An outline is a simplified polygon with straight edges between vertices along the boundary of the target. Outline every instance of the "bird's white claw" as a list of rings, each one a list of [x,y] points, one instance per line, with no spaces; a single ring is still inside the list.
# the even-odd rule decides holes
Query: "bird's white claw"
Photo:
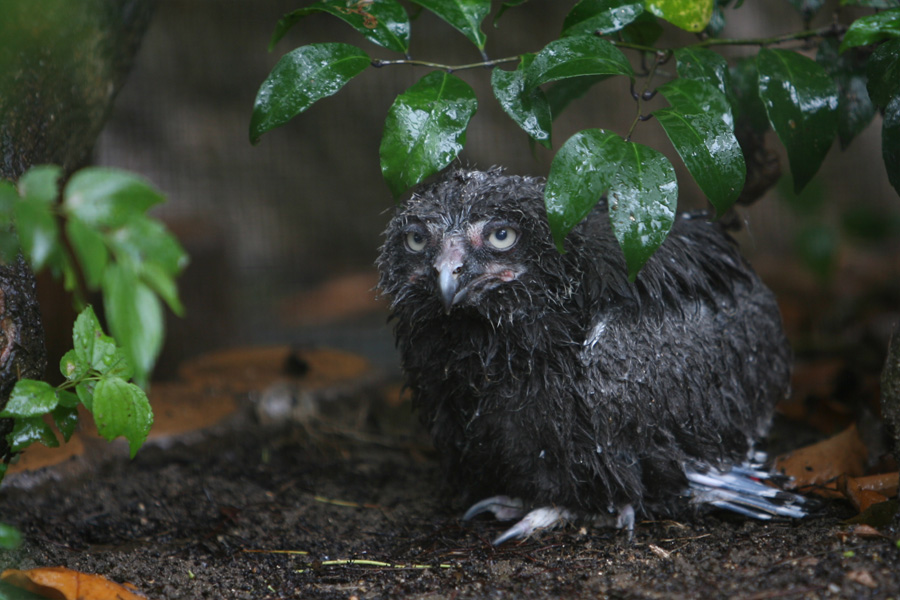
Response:
[[[635,512],[631,504],[627,504],[620,508],[618,514],[616,521],[616,529],[624,529],[626,532],[628,542],[632,541],[634,536],[635,520]]]
[[[524,506],[521,499],[501,495],[488,498],[478,502],[470,507],[464,515],[462,520],[469,520],[482,513],[489,512],[498,520],[503,521],[513,520],[519,518],[524,512]]]
[[[562,523],[571,518],[571,513],[563,508],[553,507],[543,507],[532,510],[512,527],[499,536],[493,541],[493,545],[497,546],[507,541],[514,539],[527,538],[535,532],[544,529],[550,528]]]

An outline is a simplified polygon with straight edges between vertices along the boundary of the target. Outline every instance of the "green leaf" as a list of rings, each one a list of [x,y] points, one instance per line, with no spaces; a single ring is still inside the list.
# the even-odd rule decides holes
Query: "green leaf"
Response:
[[[68,442],[76,429],[78,424],[78,412],[76,408],[70,407],[58,406],[51,414],[58,429],[63,436],[64,441]]]
[[[834,273],[836,267],[840,242],[837,233],[833,228],[819,224],[815,224],[804,227],[797,233],[794,243],[796,251],[802,261],[819,281],[828,281]]]
[[[94,356],[94,340],[103,335],[103,330],[92,308],[89,306],[82,310],[76,319],[73,328],[73,352],[75,352],[76,359],[85,365],[89,366],[92,364]],[[64,370],[63,375],[67,375]]]
[[[714,86],[731,102],[733,96],[731,88],[731,77],[726,59],[719,54],[708,49],[687,47],[678,49],[674,53],[677,63],[677,70],[679,77],[704,82]]]
[[[57,394],[59,399],[59,403],[58,407],[69,408],[76,408],[80,401],[76,393],[66,390],[57,390]]]
[[[849,48],[872,44],[888,39],[900,37],[900,9],[895,8],[857,19],[851,24],[840,45],[839,52],[843,52]]]
[[[747,58],[737,62],[731,70],[732,95],[727,97],[731,103],[736,124],[746,127],[757,133],[762,134],[769,130],[770,126],[766,110],[759,93],[759,78],[755,58]]]
[[[18,547],[22,541],[21,533],[16,528],[0,522],[0,548],[7,550],[12,550]]]
[[[69,381],[75,381],[80,379],[86,375],[90,368],[90,362],[79,356],[79,352],[74,349],[67,351],[60,361],[60,373]]]
[[[96,385],[96,381],[84,381],[81,383],[77,384],[75,388],[77,397],[89,412],[93,412],[93,396]]]
[[[113,336],[119,343],[134,372],[135,380],[142,385],[146,384],[160,350],[164,334],[164,322],[162,308],[158,298],[147,285],[138,280],[137,275],[118,265],[111,265],[106,271],[102,287],[105,301],[105,313]],[[110,365],[118,364],[113,360]]]
[[[102,275],[109,261],[109,254],[102,235],[95,229],[88,226],[76,216],[72,215],[67,220],[65,227],[68,238],[81,266],[87,287],[93,290],[98,289],[102,280]]]
[[[587,34],[606,34],[619,31],[637,19],[644,11],[644,5],[643,0],[581,0],[572,9],[565,18],[561,36],[567,36]]]
[[[557,118],[571,102],[582,96],[592,87],[596,84],[609,78],[608,74],[607,75],[589,76],[575,77],[559,80],[547,86],[545,94],[551,113],[553,119]]]
[[[78,171],[69,181],[64,190],[63,210],[70,215],[79,218],[85,225],[95,228],[107,227],[112,228],[120,226],[136,215],[143,215],[151,207],[164,201],[162,194],[143,178],[126,171],[103,167],[90,167]]]
[[[110,441],[122,435],[129,441],[130,454],[132,459],[146,439],[153,422],[153,413],[146,395],[140,388],[116,376],[99,380],[94,391],[93,409],[94,421],[101,436]]]
[[[250,142],[256,144],[262,134],[284,124],[322,98],[335,94],[350,80],[368,67],[371,61],[365,52],[354,46],[342,43],[324,43],[303,46],[283,55],[259,89],[254,105],[250,125]]]
[[[22,249],[29,261],[34,271],[39,271],[53,262],[55,257],[60,253],[58,225],[49,205],[36,201],[24,200],[17,203],[15,207],[15,215],[18,234]]]
[[[416,4],[420,5],[435,14],[465,35],[478,49],[483,51],[487,38],[480,28],[482,22],[490,10],[490,0],[411,0]]]
[[[705,82],[687,79],[675,79],[658,88],[673,107],[656,110],[655,115],[694,179],[715,208],[718,215],[724,214],[735,202],[743,188],[746,176],[746,167],[740,146],[734,134],[732,113],[724,95],[716,88]]]
[[[569,37],[557,40],[551,42],[535,56],[534,60],[525,70],[526,88],[531,89],[541,84],[566,78],[590,75],[620,75],[633,76],[633,70],[625,55],[609,41],[593,36],[582,35]]]
[[[497,26],[497,22],[504,13],[511,8],[524,4],[528,0],[508,0],[503,2],[494,19],[494,25]]]
[[[28,379],[21,379],[16,383],[5,407],[0,413],[0,417],[28,418],[43,415],[53,410],[59,404],[55,389],[46,382]]]
[[[42,165],[31,168],[20,177],[18,185],[20,195],[28,201],[37,202],[48,207],[55,204],[58,194],[58,182],[62,174],[62,169],[55,165]]]
[[[760,94],[771,125],[786,148],[796,189],[798,193],[815,174],[829,150],[836,135],[838,116],[838,95],[836,85],[823,68],[812,60],[793,51],[767,49],[763,47],[757,56]]]
[[[626,152],[626,144],[617,134],[599,129],[590,129],[578,132],[565,142],[553,159],[544,192],[548,220],[557,248],[562,251],[565,237],[593,208],[602,195],[612,184]]]
[[[434,70],[396,98],[387,115],[380,150],[382,172],[388,185],[395,197],[399,197],[405,190],[448,165],[464,147],[466,128],[477,107],[477,100],[474,92],[469,85],[454,75]]]
[[[666,238],[674,222],[678,190],[674,168],[665,156],[649,147],[627,141],[624,156],[608,193],[609,211],[614,233],[625,254],[629,277],[633,281],[642,267]]]
[[[523,65],[527,63],[524,56],[523,60],[518,69],[514,71],[505,71],[499,68],[494,69],[491,76],[491,82],[494,94],[504,111],[533,139],[548,148],[551,146],[551,128],[552,118],[549,104],[543,91],[539,88],[534,88],[526,92]]]
[[[623,40],[630,43],[646,46],[653,46],[662,35],[663,29],[657,18],[650,13],[645,11],[633,22],[626,26],[621,32]]]
[[[646,9],[655,15],[682,29],[692,32],[700,32],[706,27],[712,17],[714,0],[645,0]]]
[[[867,84],[868,93],[873,103],[878,107],[883,109],[890,103],[892,99],[900,95],[900,38],[881,44],[870,57],[866,68]]]
[[[35,416],[26,418],[16,418],[12,432],[7,437],[7,441],[10,447],[10,452],[15,453],[20,452],[33,443],[39,442],[49,448],[54,448],[59,446],[59,442],[51,427],[43,420],[43,416]]]
[[[7,583],[3,581],[0,581],[0,600],[46,600],[47,596],[34,593]]]
[[[350,25],[371,42],[404,54],[409,50],[410,25],[408,16],[404,8],[395,0],[358,0],[354,2],[345,0],[322,0],[309,6],[286,14],[277,24],[268,48],[270,53],[279,40],[301,19],[313,13],[324,12],[336,16]]]
[[[835,81],[838,91],[838,136],[842,150],[846,149],[852,140],[867,127],[874,117],[875,109],[867,90],[867,80],[865,74],[866,57],[859,51],[852,51],[839,56],[836,39],[826,38],[819,46],[816,60]]]
[[[882,154],[889,180],[894,189],[900,194],[900,96],[893,99],[884,110],[884,118],[882,126]]]

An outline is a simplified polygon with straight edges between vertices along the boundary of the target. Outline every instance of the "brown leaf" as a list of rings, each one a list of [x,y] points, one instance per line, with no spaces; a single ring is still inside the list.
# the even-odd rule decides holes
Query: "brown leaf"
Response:
[[[780,472],[793,478],[793,484],[798,488],[821,486],[842,476],[857,477],[863,474],[867,454],[867,450],[860,438],[855,424],[840,433],[820,442],[778,457],[775,462],[775,468]]]
[[[146,600],[145,596],[137,594],[127,587],[109,580],[102,576],[83,573],[63,567],[44,567],[24,571],[9,569],[0,574],[0,580],[53,600]]]
[[[865,586],[874,589],[878,587],[878,584],[872,576],[870,572],[865,570],[854,570],[847,573],[846,578],[854,582]]]

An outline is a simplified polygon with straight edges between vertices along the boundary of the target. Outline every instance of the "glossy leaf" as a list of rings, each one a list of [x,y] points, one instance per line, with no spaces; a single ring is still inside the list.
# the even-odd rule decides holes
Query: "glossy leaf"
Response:
[[[875,109],[867,90],[867,79],[865,75],[866,58],[858,51],[854,51],[838,54],[837,41],[833,39],[825,39],[819,46],[816,60],[835,81],[838,91],[838,137],[842,150],[846,148],[852,140],[867,127],[874,117]]]
[[[95,229],[86,225],[77,217],[73,215],[68,218],[65,226],[68,238],[82,268],[86,284],[89,289],[98,289],[102,281],[102,275],[109,262],[109,254],[102,235]]]
[[[74,381],[81,378],[88,373],[90,366],[90,362],[82,358],[76,350],[72,349],[67,352],[60,360],[60,373],[69,381]]]
[[[523,4],[529,0],[508,0],[503,2],[494,19],[494,25],[496,26],[497,22],[500,18],[506,11],[519,5]]]
[[[862,17],[853,22],[847,31],[839,47],[839,51],[843,52],[849,48],[859,46],[873,44],[888,39],[900,37],[900,9],[891,9],[874,14]]]
[[[15,217],[19,240],[23,251],[29,259],[33,270],[38,271],[49,265],[60,251],[59,242],[59,232],[56,219],[49,206],[38,201],[30,201],[26,199],[17,203],[15,207]]]
[[[704,82],[714,86],[730,101],[732,97],[731,84],[731,78],[727,61],[723,56],[708,49],[685,47],[676,50],[674,54],[677,64],[677,70],[679,77]]]
[[[163,195],[144,179],[130,172],[111,168],[93,167],[80,170],[70,179],[64,190],[63,210],[70,215],[74,215],[86,225],[96,228],[103,227],[111,228],[120,226],[136,215],[142,215],[151,207],[164,201]]]
[[[269,44],[270,53],[274,47],[293,26],[305,17],[315,13],[322,12],[336,16],[350,25],[371,42],[404,54],[408,51],[410,36],[410,25],[408,16],[404,8],[395,0],[321,0],[307,7],[292,11],[279,20]]]
[[[553,159],[544,191],[548,220],[557,248],[562,251],[565,237],[593,208],[603,194],[613,182],[626,150],[625,141],[615,133],[598,129],[579,131],[565,142]]]
[[[285,123],[308,108],[318,100],[336,93],[350,80],[368,67],[371,61],[365,52],[354,46],[342,43],[324,43],[303,46],[283,55],[259,89],[254,105],[250,125],[250,143],[257,143],[261,135]]]
[[[718,215],[724,214],[735,202],[743,188],[746,176],[746,167],[740,146],[734,134],[734,125],[730,107],[721,91],[709,84],[701,81],[686,79],[675,79],[658,88],[672,106],[654,112],[676,150],[700,188],[715,208]]]
[[[731,88],[732,94],[728,98],[731,104],[736,124],[741,123],[743,127],[748,127],[753,131],[761,134],[767,131],[770,127],[766,110],[759,93],[759,79],[755,58],[747,58],[738,61],[730,71]]]
[[[635,20],[624,28],[620,33],[624,41],[645,46],[653,46],[662,35],[663,29],[657,18],[650,13],[645,11],[638,16]]]
[[[76,377],[90,368],[103,373],[114,364],[118,356],[118,349],[115,340],[105,334],[92,308],[88,305],[78,316],[73,327],[73,350],[64,356],[61,363],[62,374],[69,379],[71,374]]]
[[[530,61],[524,59],[516,71],[506,71],[496,67],[491,74],[491,83],[495,96],[503,109],[532,139],[548,148],[551,146],[551,127],[552,119],[550,106],[542,89],[537,87],[526,92],[524,73],[522,66]]]
[[[882,154],[889,181],[896,191],[900,195],[900,96],[896,96],[887,106],[884,111],[884,118],[882,126]]]
[[[18,187],[20,195],[27,200],[49,206],[54,204],[58,195],[58,183],[62,173],[62,169],[55,165],[39,165],[28,170],[21,176],[18,182]]]
[[[557,118],[571,102],[581,97],[592,87],[596,84],[611,77],[607,75],[598,75],[596,76],[587,76],[575,77],[564,79],[554,82],[546,87],[545,94],[551,113],[553,119]]]
[[[26,418],[16,418],[14,422],[13,430],[7,437],[11,452],[16,453],[20,452],[33,443],[39,442],[49,448],[54,448],[59,446],[59,442],[51,427],[44,421],[42,416],[34,416]]]
[[[110,441],[122,435],[128,440],[132,459],[145,440],[153,423],[153,413],[145,393],[137,386],[117,377],[109,377],[99,381],[94,391],[93,408],[94,421],[101,436]]]
[[[382,173],[394,196],[398,197],[409,188],[448,165],[464,147],[466,127],[477,108],[477,100],[474,92],[468,84],[452,74],[435,71],[427,75],[395,99],[387,115],[380,150]]]
[[[28,379],[22,379],[17,382],[4,408],[0,413],[0,417],[7,418],[11,417],[20,418],[39,416],[51,411],[57,406],[58,402],[55,389],[46,382]]]
[[[823,68],[810,59],[793,51],[765,49],[759,51],[758,62],[760,95],[766,110],[771,125],[786,148],[795,184],[795,190],[799,192],[815,174],[828,152],[836,134],[838,97],[836,85]]]
[[[73,407],[59,406],[52,411],[51,415],[57,428],[63,436],[64,441],[68,442],[73,434],[77,427],[79,418],[77,409]]]
[[[158,298],[145,283],[142,282],[131,272],[115,264],[107,269],[102,287],[105,301],[105,312],[111,332],[120,345],[126,357],[134,370],[134,378],[140,385],[145,385],[161,348],[164,332],[164,322],[162,308]]]
[[[659,17],[680,28],[692,32],[699,32],[706,28],[712,16],[714,0],[645,0],[645,5],[648,11]]]
[[[525,70],[526,88],[533,88],[544,83],[572,77],[604,75],[620,75],[633,76],[633,70],[625,55],[609,41],[593,36],[581,36],[569,37],[552,41],[536,55],[534,60]]]
[[[589,34],[606,34],[619,31],[637,19],[644,11],[644,0],[582,0],[573,7],[564,20],[562,36],[567,36]]]
[[[490,0],[411,0],[415,3],[434,13],[465,35],[480,50],[484,49],[486,37],[480,28],[482,22],[490,10]]]
[[[890,103],[892,99],[900,95],[900,39],[889,41],[879,46],[870,57],[866,68],[867,86],[870,98],[876,106],[883,109]]]
[[[57,389],[57,395],[59,399],[59,407],[70,408],[76,408],[80,401],[76,393],[66,390]]]
[[[633,281],[643,267],[667,236],[674,222],[678,191],[675,171],[666,157],[654,149],[627,141],[624,155],[608,193],[610,219],[614,233],[625,254],[629,277]]]

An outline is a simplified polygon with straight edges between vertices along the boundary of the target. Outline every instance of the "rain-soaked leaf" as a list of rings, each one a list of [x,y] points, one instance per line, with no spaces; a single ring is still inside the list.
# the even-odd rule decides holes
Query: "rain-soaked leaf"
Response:
[[[0,575],[0,579],[4,582],[38,595],[42,598],[52,598],[60,600],[148,600],[145,596],[135,593],[133,589],[111,581],[103,576],[84,573],[61,567],[40,567],[24,571],[9,568]]]
[[[740,146],[734,134],[734,127],[730,107],[723,93],[708,83],[690,79],[677,79],[660,86],[659,90],[673,107],[656,110],[655,115],[694,179],[715,208],[718,215],[724,214],[735,202],[743,189],[746,176],[746,167]]]
[[[836,40],[827,38],[820,44],[816,60],[834,80],[838,89],[838,136],[842,150],[846,148],[855,136],[863,131],[874,118],[875,108],[868,94],[865,72],[866,58],[857,51],[846,52],[842,55],[838,54]]]
[[[98,382],[94,391],[93,406],[94,421],[101,436],[110,441],[122,435],[128,440],[131,458],[133,458],[145,440],[153,423],[153,414],[146,394],[136,385],[117,377],[107,377]]]
[[[577,133],[567,140],[554,157],[545,188],[545,201],[549,224],[557,247],[562,252],[565,237],[593,208],[602,195],[612,184],[626,151],[625,141],[615,133],[598,129],[589,129]]]
[[[387,115],[380,150],[382,172],[394,196],[398,197],[409,188],[448,165],[464,147],[466,128],[477,107],[477,99],[471,87],[457,76],[434,70],[396,98]]]
[[[883,109],[890,103],[892,99],[900,95],[900,38],[881,44],[869,58],[866,67],[867,87],[871,101],[878,107]]]
[[[659,152],[641,144],[626,142],[626,151],[608,192],[609,212],[614,233],[624,252],[630,279],[634,280],[640,270],[666,238],[673,224],[677,202],[678,189],[675,171],[668,159]]]
[[[7,435],[7,441],[10,448],[10,452],[15,453],[20,452],[33,443],[39,442],[49,448],[54,448],[59,446],[59,441],[50,426],[46,423],[42,415],[24,418],[16,418],[14,424],[12,432]]]
[[[679,77],[705,82],[714,86],[730,101],[732,97],[731,86],[731,78],[727,61],[724,57],[717,53],[707,49],[684,47],[676,50],[674,54],[677,62],[677,70]]]
[[[22,418],[39,416],[51,411],[57,406],[58,402],[55,388],[45,382],[28,379],[22,379],[17,382],[4,408],[0,413],[0,417],[9,418],[9,417]]]
[[[546,87],[545,94],[551,113],[553,119],[557,118],[571,102],[581,97],[592,87],[596,84],[607,79],[609,75],[598,75],[594,76],[587,76],[575,77],[564,79],[554,82]]]
[[[884,110],[884,118],[882,126],[882,154],[889,180],[894,189],[900,194],[900,96],[893,99]]]
[[[164,196],[143,178],[132,173],[118,169],[103,167],[90,167],[78,171],[69,181],[64,190],[63,210],[70,215],[75,216],[87,225],[96,228],[117,228],[136,216],[144,215],[148,209],[164,201]]]
[[[633,70],[626,56],[609,41],[594,36],[582,35],[552,41],[536,55],[534,60],[525,70],[526,88],[533,88],[544,83],[572,77],[606,75],[618,75],[633,76]]]
[[[692,32],[700,32],[706,27],[712,17],[714,0],[645,0],[645,7],[653,14],[682,29]]]
[[[567,36],[599,33],[606,34],[619,31],[637,19],[644,11],[644,0],[582,0],[573,7],[564,20],[562,36]]]
[[[261,135],[285,123],[308,108],[318,100],[336,93],[351,79],[363,71],[371,63],[368,55],[357,47],[342,43],[324,43],[303,46],[283,55],[259,89],[254,105],[250,125],[250,143],[257,143]]]
[[[747,58],[738,61],[730,71],[731,88],[732,93],[728,98],[731,103],[735,121],[757,133],[761,134],[769,130],[770,126],[765,107],[759,95],[758,73],[755,58]]]
[[[484,49],[486,38],[480,27],[482,22],[490,10],[491,0],[411,0],[415,3],[434,13],[465,35],[480,50]]]
[[[519,68],[514,71],[506,71],[496,67],[491,74],[491,82],[494,94],[504,111],[533,139],[548,148],[551,146],[551,127],[552,119],[550,106],[542,89],[536,88],[526,91],[523,65],[531,62],[525,56]]]
[[[821,66],[811,59],[792,51],[767,49],[763,47],[758,54],[759,92],[771,124],[786,148],[795,184],[795,190],[799,192],[816,173],[829,150],[836,135],[838,98],[837,86]]]
[[[900,37],[900,9],[893,9],[862,17],[853,22],[844,36],[839,48],[839,52],[844,52],[849,48],[871,44],[888,39]]]
[[[292,11],[279,20],[269,44],[269,52],[295,24],[308,15],[319,12],[328,13],[341,19],[350,25],[371,42],[401,53],[406,53],[409,47],[410,33],[410,25],[408,16],[404,8],[395,0],[321,0],[309,6]]]

